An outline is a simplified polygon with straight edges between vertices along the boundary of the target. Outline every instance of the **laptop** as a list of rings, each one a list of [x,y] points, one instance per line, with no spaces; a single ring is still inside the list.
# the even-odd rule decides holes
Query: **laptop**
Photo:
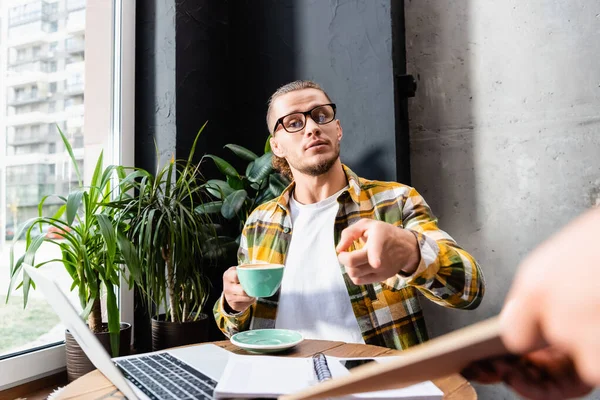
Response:
[[[24,264],[24,269],[44,295],[47,301],[76,340],[95,367],[129,399],[169,400],[174,399],[214,399],[214,389],[221,377],[230,353],[226,350],[211,344],[147,353],[139,355],[112,358],[84,323],[75,309],[55,282],[39,270]]]

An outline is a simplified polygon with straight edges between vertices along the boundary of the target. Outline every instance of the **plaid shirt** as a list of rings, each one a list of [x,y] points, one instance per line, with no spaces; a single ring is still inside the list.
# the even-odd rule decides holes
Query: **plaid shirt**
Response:
[[[424,200],[414,188],[397,183],[366,180],[357,176],[348,168],[343,166],[350,187],[338,197],[339,209],[335,221],[334,232],[335,244],[339,242],[342,230],[363,218],[380,220],[411,231],[416,235],[420,248],[421,260],[416,271],[409,276],[396,275],[383,282],[366,285],[354,285],[346,273],[344,267],[340,266],[356,318],[365,343],[401,350],[426,341],[428,337],[425,322],[417,294],[417,290],[433,302],[446,307],[465,309],[474,309],[479,305],[484,294],[484,279],[479,266],[472,256],[457,245],[451,237],[437,227],[437,220]],[[249,216],[242,233],[238,257],[240,263],[261,262],[284,264],[293,233],[288,203],[294,186],[293,182],[278,198],[261,205]],[[279,292],[269,298],[258,298],[255,304],[243,312],[235,314],[227,313],[223,305],[223,295],[216,303],[213,311],[218,326],[227,336],[249,329],[274,328],[277,312]]]

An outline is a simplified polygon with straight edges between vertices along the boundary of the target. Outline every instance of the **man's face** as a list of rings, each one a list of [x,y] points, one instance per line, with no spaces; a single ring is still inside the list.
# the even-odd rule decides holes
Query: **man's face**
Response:
[[[341,125],[337,119],[325,124],[318,125],[310,116],[306,116],[306,124],[303,130],[292,133],[287,132],[280,124],[271,139],[271,145],[274,155],[286,159],[294,175],[300,173],[311,176],[318,176],[324,174],[332,167],[339,157],[340,149],[340,141],[343,135]],[[272,105],[271,114],[269,125],[271,129],[275,126],[277,120],[282,117],[295,112],[306,112],[318,106],[330,103],[322,91],[315,89],[303,89],[288,93],[277,98]]]

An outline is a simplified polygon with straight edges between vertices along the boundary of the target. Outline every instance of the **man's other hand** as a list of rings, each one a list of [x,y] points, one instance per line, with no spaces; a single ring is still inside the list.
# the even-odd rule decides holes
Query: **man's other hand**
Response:
[[[600,385],[600,341],[597,337],[600,333],[600,286],[598,279],[600,260],[598,253],[598,246],[600,238],[600,209],[597,208],[582,215],[565,228],[538,247],[523,261],[518,271],[504,307],[501,313],[502,331],[502,338],[509,351],[516,354],[525,354],[535,348],[543,341],[564,352],[573,360],[576,370],[583,381],[590,385]]]
[[[522,356],[512,355],[485,360],[474,363],[461,372],[469,380],[485,384],[504,382],[520,395],[533,400],[556,400],[583,396],[591,391],[592,387],[584,383],[576,372],[572,360],[563,352],[555,348],[549,347]]]

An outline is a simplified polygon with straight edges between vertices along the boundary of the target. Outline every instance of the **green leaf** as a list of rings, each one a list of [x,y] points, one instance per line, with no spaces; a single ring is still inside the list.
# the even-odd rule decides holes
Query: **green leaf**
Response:
[[[23,277],[22,284],[24,297],[23,295],[23,308],[27,308],[26,307],[28,300],[28,296],[30,287],[32,282],[31,279],[25,270],[23,270]]]
[[[126,266],[129,272],[135,281],[141,283],[142,275],[141,265],[135,248],[133,244],[126,236],[121,233],[117,234],[117,241]]]
[[[227,180],[227,182],[230,187],[235,190],[245,189],[244,188],[243,180],[238,177],[229,177],[228,175]]]
[[[119,356],[120,338],[120,317],[116,298],[115,291],[112,284],[108,283],[106,287],[107,301],[108,327],[110,338],[111,349],[113,358]]]
[[[261,156],[261,157],[254,161],[254,164],[248,176],[248,180],[252,182],[260,182],[267,178],[273,170],[272,163],[272,153],[269,152]]]
[[[208,123],[208,121],[206,121],[199,130],[195,138],[192,146],[189,153],[187,161],[187,165],[190,165],[192,162],[196,147],[200,136]]]
[[[212,237],[205,241],[205,252],[206,256],[212,259],[218,259],[226,256],[231,254],[235,255],[240,245],[233,239],[229,237],[225,236],[220,236],[218,237]]]
[[[265,190],[267,191],[262,192],[256,200],[255,202],[255,206],[258,206],[262,204],[275,198],[275,197],[271,191],[269,190]]]
[[[265,154],[270,152],[272,151],[270,142],[271,136],[272,135],[268,135],[266,142],[265,141],[264,152]]]
[[[232,193],[224,200],[222,209],[221,210],[221,214],[227,219],[233,219],[242,207],[247,197],[247,191],[243,190],[238,190]]]
[[[254,165],[254,161],[253,161],[249,163],[246,169],[245,174],[247,176],[249,175],[252,170],[252,169]]]
[[[89,188],[90,197],[94,203],[98,199],[99,191],[99,181],[102,175],[103,157],[103,152],[101,152],[98,158],[93,174],[92,179],[90,183],[90,190]]]
[[[69,226],[72,226],[82,201],[82,197],[84,196],[84,190],[76,190],[68,195],[66,207],[67,221],[66,221]]]
[[[116,253],[116,236],[115,229],[111,222],[108,216],[103,214],[96,214],[96,218],[102,235],[104,239],[107,249],[109,260],[113,261]]]
[[[235,168],[233,166],[223,159],[217,156],[211,155],[205,155],[204,157],[212,159],[215,163],[220,172],[226,175],[226,176],[239,177],[239,175]]]
[[[209,193],[215,197],[220,199],[224,199],[234,191],[228,184],[226,181],[213,179],[208,181],[204,186]]]
[[[269,175],[269,189],[274,196],[279,196],[286,189],[290,182],[288,180],[278,173]]]
[[[195,211],[201,214],[210,214],[219,213],[221,210],[223,203],[223,201],[214,201],[212,202],[208,202],[200,205],[195,208]]]
[[[64,134],[58,125],[56,125],[59,133],[67,151],[70,157],[78,179],[79,185],[80,186],[82,186],[82,183],[81,174],[75,157],[71,146],[69,142]]]
[[[255,154],[255,153],[248,149],[238,145],[232,144],[228,144],[223,147],[230,149],[228,150],[230,150],[236,155],[246,161],[252,161],[259,157]]]
[[[95,299],[90,299],[87,303],[86,307],[84,308],[80,314],[80,317],[84,320],[86,320],[88,317],[91,311],[94,304]]]

